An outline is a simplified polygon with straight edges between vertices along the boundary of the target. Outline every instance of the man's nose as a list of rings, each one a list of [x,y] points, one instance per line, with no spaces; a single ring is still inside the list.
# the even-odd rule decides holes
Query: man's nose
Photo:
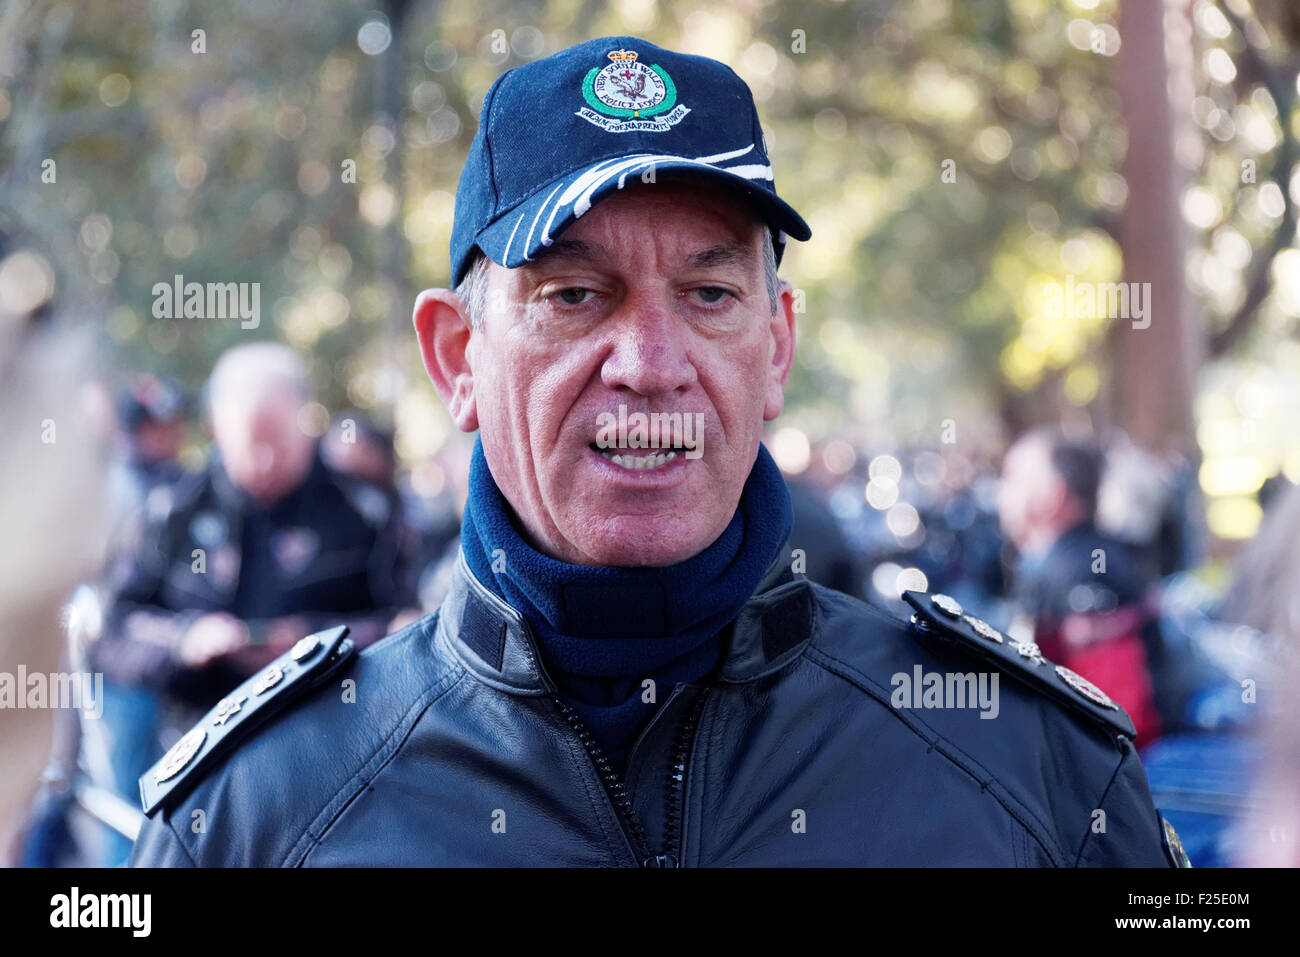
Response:
[[[664,303],[656,301],[626,303],[623,314],[610,324],[612,339],[610,351],[602,367],[602,381],[606,387],[614,390],[627,389],[644,396],[663,395],[689,386],[697,381],[696,371],[689,355],[689,331]]]

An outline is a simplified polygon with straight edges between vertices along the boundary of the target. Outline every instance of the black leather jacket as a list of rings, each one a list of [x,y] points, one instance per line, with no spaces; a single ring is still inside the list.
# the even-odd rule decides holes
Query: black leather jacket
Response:
[[[256,676],[234,694],[239,711],[209,714],[187,745],[141,779],[148,819],[132,860],[142,866],[535,865],[613,866],[855,865],[1170,866],[1162,829],[1124,715],[1075,692],[1033,648],[982,635],[945,600],[946,614],[928,596],[910,595],[919,610],[910,626],[847,596],[774,569],[733,623],[725,662],[707,685],[677,687],[639,738],[622,781],[610,773],[579,723],[554,694],[524,620],[471,576],[462,558],[449,596],[439,611],[349,659],[342,629],[323,635],[299,662],[286,655],[277,685],[258,693]],[[918,697],[893,704],[899,675],[998,674],[997,709],[927,707]],[[233,741],[270,716],[273,720],[235,749]]]

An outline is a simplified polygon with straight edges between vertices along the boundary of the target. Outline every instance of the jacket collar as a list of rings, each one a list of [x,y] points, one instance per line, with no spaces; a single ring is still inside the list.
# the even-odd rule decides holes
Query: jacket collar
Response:
[[[458,554],[448,592],[439,610],[437,632],[466,667],[487,684],[510,693],[535,695],[555,692],[553,684],[545,673],[531,629],[522,615],[478,580],[468,566],[463,551]],[[772,672],[797,657],[812,637],[816,606],[810,581],[793,576],[787,563],[788,549],[782,549],[746,604],[727,628],[725,657],[716,679],[724,683],[742,683]]]

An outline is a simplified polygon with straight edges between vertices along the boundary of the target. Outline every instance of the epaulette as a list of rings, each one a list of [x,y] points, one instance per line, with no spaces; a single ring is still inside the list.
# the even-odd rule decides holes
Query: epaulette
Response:
[[[354,643],[346,638],[349,630],[345,625],[304,637],[286,652],[221,700],[152,767],[139,780],[144,812],[149,815],[172,799],[178,799],[200,780],[203,773],[263,723],[338,672],[357,653]]]
[[[982,659],[1063,705],[1131,739],[1137,737],[1134,725],[1125,711],[1099,688],[1072,670],[1048,661],[1034,642],[1014,640],[982,620],[966,612],[956,600],[946,595],[909,591],[901,596],[915,611],[911,622],[914,626]]]

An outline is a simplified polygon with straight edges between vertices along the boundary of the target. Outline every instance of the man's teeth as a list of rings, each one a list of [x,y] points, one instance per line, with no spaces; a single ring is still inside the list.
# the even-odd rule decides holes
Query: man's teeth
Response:
[[[663,466],[675,459],[677,455],[676,451],[640,456],[634,456],[627,454],[618,454],[602,450],[600,454],[617,465],[630,470],[652,470]]]

